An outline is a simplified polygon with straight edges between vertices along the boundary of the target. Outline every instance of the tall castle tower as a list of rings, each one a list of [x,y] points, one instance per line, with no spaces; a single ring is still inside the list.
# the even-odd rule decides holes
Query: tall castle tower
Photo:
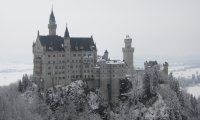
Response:
[[[53,10],[53,8],[50,15],[50,17],[48,26],[49,30],[49,35],[56,35],[56,30],[57,26],[54,15]]]
[[[128,66],[128,70],[127,73],[131,75],[133,74],[134,70],[133,60],[133,56],[134,48],[130,45],[132,44],[132,40],[129,36],[128,34],[124,40],[125,44],[125,46],[126,47],[122,48],[123,54],[123,59],[127,65]]]
[[[71,74],[70,67],[71,63],[70,65],[71,59],[71,53],[70,55],[71,51],[70,39],[69,32],[66,24],[66,28],[64,36],[64,42],[65,56],[65,61],[66,65],[65,70],[67,74],[66,75],[66,79],[68,80],[64,81],[67,83],[65,83],[66,85],[70,83],[71,81]]]

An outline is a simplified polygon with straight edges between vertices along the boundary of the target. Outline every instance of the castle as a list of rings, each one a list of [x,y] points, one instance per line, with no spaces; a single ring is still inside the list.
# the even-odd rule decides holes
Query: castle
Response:
[[[125,45],[122,49],[123,53],[123,61],[117,60],[110,60],[108,56],[108,52],[106,49],[102,57],[97,57],[97,48],[92,36],[90,37],[70,37],[69,32],[67,26],[63,37],[56,34],[56,30],[57,26],[54,14],[52,9],[50,16],[48,27],[49,31],[49,35],[42,35],[38,32],[37,38],[33,45],[33,61],[34,65],[33,74],[33,78],[38,81],[43,83],[44,88],[54,87],[58,85],[67,85],[76,80],[81,79],[87,83],[88,88],[93,89],[91,88],[99,89],[108,101],[115,103],[118,101],[119,91],[120,87],[119,82],[120,84],[120,79],[123,79],[127,77],[133,77],[133,73],[137,71],[134,68],[133,59],[133,55],[134,49],[131,45],[133,40],[128,36],[124,39]]]

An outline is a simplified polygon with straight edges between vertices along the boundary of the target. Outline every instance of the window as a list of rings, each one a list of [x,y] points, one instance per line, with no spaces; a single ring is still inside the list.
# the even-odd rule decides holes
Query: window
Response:
[[[51,72],[49,72],[48,75],[51,75]]]
[[[64,54],[62,54],[62,57],[64,57]]]
[[[55,55],[52,56],[55,57]]]
[[[65,77],[62,78],[65,79]]]
[[[50,61],[47,62],[50,64]]]
[[[48,68],[49,69],[51,69],[50,65]]]
[[[73,54],[74,57],[76,57],[76,54]]]
[[[51,57],[49,54],[48,57]]]
[[[63,69],[66,67],[62,66],[62,70]]]

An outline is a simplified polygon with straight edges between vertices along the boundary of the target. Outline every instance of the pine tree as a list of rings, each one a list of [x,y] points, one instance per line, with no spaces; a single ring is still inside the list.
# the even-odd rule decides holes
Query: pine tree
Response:
[[[21,81],[20,79],[18,86],[18,90],[19,92],[23,92],[23,86]]]
[[[150,83],[150,75],[146,72],[145,71],[144,80],[144,87],[145,95],[147,95],[147,96],[151,94],[151,90],[150,86],[151,88]]]

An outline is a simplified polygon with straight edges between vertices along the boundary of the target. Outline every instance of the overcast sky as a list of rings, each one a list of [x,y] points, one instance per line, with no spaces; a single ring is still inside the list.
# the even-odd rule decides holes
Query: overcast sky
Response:
[[[128,34],[134,39],[132,44],[135,48],[134,56],[147,58],[151,55],[153,60],[156,57],[172,58],[185,57],[199,57],[200,45],[200,0],[5,0],[1,0],[0,9],[0,48],[1,60],[10,61],[16,60],[19,61],[27,61],[32,62],[32,43],[36,40],[37,34],[37,30],[39,30],[41,35],[48,35],[48,27],[47,27],[52,6],[53,4],[54,13],[58,27],[57,28],[57,34],[63,36],[64,34],[66,24],[67,24],[71,37],[90,37],[92,34],[97,46],[99,55],[103,53],[106,48],[109,52],[111,59],[122,59],[122,48],[124,45],[124,37]]]

